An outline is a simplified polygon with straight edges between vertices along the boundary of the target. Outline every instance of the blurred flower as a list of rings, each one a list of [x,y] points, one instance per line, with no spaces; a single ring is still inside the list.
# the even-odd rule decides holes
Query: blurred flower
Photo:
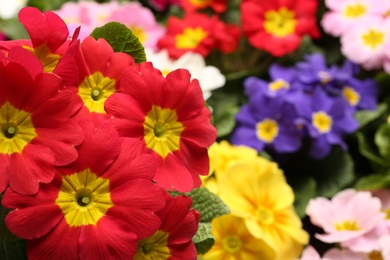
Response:
[[[300,148],[301,144],[301,132],[295,122],[297,118],[297,114],[293,106],[285,100],[284,95],[278,95],[274,97],[270,97],[259,91],[249,96],[249,103],[241,107],[240,111],[236,116],[237,124],[231,138],[231,143],[238,145],[246,145],[255,149],[259,152],[265,149],[269,149],[274,150],[279,153],[294,152]]]
[[[71,2],[67,1],[63,4],[59,10],[53,11],[62,18],[65,22],[70,32],[73,32],[77,27],[81,26],[79,37],[80,40],[84,40],[88,36],[90,35],[95,28],[104,25],[108,16],[115,10],[120,7],[117,1],[111,1],[107,3],[98,3],[94,1],[88,1],[82,0],[78,2]]]
[[[157,22],[155,17],[151,11],[151,10],[143,6],[137,2],[129,2],[131,3],[126,3],[115,9],[110,14],[105,21],[106,22],[114,21],[119,22],[127,26],[137,36],[139,40],[145,48],[150,48],[157,51],[157,42],[164,34],[165,28]]]
[[[241,18],[243,30],[251,45],[257,48],[271,53],[271,55],[279,57],[292,52],[297,49],[301,41],[303,35],[308,35],[314,38],[319,37],[319,31],[316,24],[315,14],[317,10],[317,1],[311,0],[289,0],[285,1],[277,0],[274,1],[270,0],[263,1],[251,0],[243,0],[240,5],[241,9]]]
[[[186,13],[182,19],[172,16],[168,17],[166,34],[159,40],[157,45],[161,49],[167,49],[168,53],[171,58],[178,58],[186,53],[190,51],[201,54],[204,57],[208,56],[213,49],[218,49],[226,53],[231,52],[237,48],[239,37],[239,31],[237,25],[232,25],[228,26],[218,19],[215,15],[211,17],[205,14],[195,13]]]
[[[215,218],[212,223],[212,233],[215,238],[215,243],[211,249],[205,254],[198,257],[202,260],[219,260],[223,259],[240,260],[256,260],[260,259],[265,260],[271,260],[275,259],[276,253],[274,249],[273,249],[262,239],[255,238],[248,230],[243,219],[230,215]]]
[[[346,102],[341,98],[336,98],[328,96],[322,89],[316,89],[312,95],[304,94],[298,99],[296,107],[299,116],[303,118],[302,123],[307,127],[309,136],[312,138],[313,142],[310,150],[310,154],[313,158],[320,159],[326,157],[330,152],[333,145],[340,145],[344,150],[348,148],[343,140],[344,135],[354,132],[359,127],[358,123],[353,116],[353,111],[348,107]]]
[[[187,69],[191,75],[191,79],[197,79],[202,89],[204,99],[206,100],[212,95],[211,91],[217,88],[224,86],[225,82],[226,82],[225,77],[219,70],[217,67],[211,66],[207,66],[204,58],[200,54],[191,52],[186,53],[178,59],[171,59],[168,54],[167,50],[162,50],[158,52],[153,52],[152,50],[146,49],[147,60],[152,62],[154,67],[160,70],[164,76],[165,76],[172,71],[181,68]]]
[[[142,239],[151,235],[160,226],[160,219],[152,213],[164,208],[165,202],[161,189],[151,182],[157,166],[150,160],[152,156],[143,153],[143,144],[137,139],[121,139],[113,127],[107,123],[96,128],[91,122],[83,121],[82,126],[85,136],[85,141],[78,147],[79,157],[74,163],[67,166],[57,168],[55,179],[49,184],[41,184],[39,192],[32,196],[21,195],[10,189],[6,190],[2,202],[5,207],[15,209],[8,214],[5,221],[8,228],[15,234],[20,237],[28,240],[27,253],[30,259],[97,259],[101,258],[130,259],[135,255],[137,244],[137,239]]]
[[[286,181],[282,171],[278,168],[277,164],[260,157],[253,159],[241,160],[227,169],[225,176],[219,183],[221,199],[230,207],[233,215],[244,219],[245,224],[249,232],[255,237],[261,239],[275,250],[282,259],[292,259],[299,256],[303,245],[308,243],[309,237],[307,233],[302,228],[302,224],[293,207],[294,195],[293,191]]]
[[[28,0],[15,0],[11,1],[7,0],[0,0],[0,19],[8,19],[16,17],[19,11],[26,5],[27,1]]]
[[[324,253],[326,254],[322,257],[326,257],[327,259],[336,260],[366,260],[379,259],[377,258],[371,258],[366,255],[367,254],[356,252],[354,252],[350,250],[346,249],[333,248]]]
[[[68,91],[59,91],[63,86],[62,80],[57,76],[51,73],[43,73],[43,68],[39,60],[30,52],[20,47],[13,47],[8,54],[8,64],[0,64],[0,123],[1,127],[0,136],[0,192],[4,191],[9,184],[12,190],[22,194],[35,194],[39,188],[39,182],[48,183],[53,179],[55,171],[54,167],[68,164],[77,159],[77,153],[75,147],[83,141],[83,135],[81,129],[74,121],[69,119],[72,109],[72,93]]]
[[[356,22],[355,26],[342,35],[341,40],[341,51],[347,58],[368,70],[379,69],[383,67],[385,59],[385,50],[390,43],[390,19],[386,20],[382,18],[377,18],[367,17]]]
[[[172,259],[196,259],[197,252],[193,242],[191,239],[197,232],[200,215],[195,209],[191,209],[192,201],[190,197],[178,196],[171,198],[168,194],[166,195],[167,201],[165,208],[155,213],[161,219],[161,224],[157,231],[152,235],[139,241],[138,242],[137,252],[133,259],[136,260],[149,260]]]
[[[79,75],[77,83],[73,86],[67,87],[75,93],[74,97],[75,103],[74,108],[73,119],[80,120],[90,119],[98,123],[109,118],[104,109],[104,104],[107,98],[112,94],[119,91],[119,80],[123,70],[134,63],[134,59],[130,55],[119,52],[114,52],[111,46],[103,38],[96,40],[89,35],[81,44],[79,56],[77,61],[79,68]]]
[[[332,260],[329,258],[321,258],[321,257],[317,251],[310,245],[304,249],[304,250],[300,258],[298,259],[303,260]]]
[[[120,85],[121,93],[115,93],[108,98],[105,105],[106,112],[113,118],[109,121],[118,129],[120,136],[133,137],[143,141],[144,147],[154,154],[154,160],[158,162],[158,168],[154,180],[159,185],[169,190],[188,191],[201,185],[200,175],[207,175],[209,171],[209,161],[207,149],[216,139],[216,130],[210,122],[211,112],[205,107],[201,89],[197,80],[190,80],[191,76],[187,70],[181,69],[173,71],[164,77],[159,70],[155,69],[150,62],[143,62],[138,68],[130,67],[124,71]]]
[[[322,241],[327,243],[342,242],[361,236],[369,232],[384,218],[384,214],[380,212],[381,205],[380,200],[372,196],[370,192],[358,191],[351,189],[347,189],[337,193],[331,200],[321,197],[310,200],[306,210],[307,215],[309,216],[312,223],[324,229],[325,234],[316,234],[315,236]]]
[[[187,12],[192,12],[203,9],[210,8],[215,12],[218,13],[222,13],[226,11],[227,5],[227,0],[181,0],[180,3],[181,3],[181,7]]]
[[[383,0],[325,0],[325,5],[329,10],[326,12],[324,14],[321,21],[321,25],[326,33],[335,36],[340,36],[352,29],[356,24],[359,21],[367,17],[376,17],[378,18],[384,16],[390,8],[390,2]]]
[[[179,8],[181,0],[146,0],[146,2],[148,2],[152,8],[159,12],[164,12],[171,8],[173,6],[178,6]]]

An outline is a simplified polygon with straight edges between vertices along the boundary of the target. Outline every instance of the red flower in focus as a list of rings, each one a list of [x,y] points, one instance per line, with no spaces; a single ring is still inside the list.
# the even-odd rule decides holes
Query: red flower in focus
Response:
[[[314,38],[319,37],[319,31],[316,22],[316,14],[318,2],[314,0],[268,0],[264,1],[252,0],[243,0],[241,3],[241,18],[243,30],[251,45],[255,47],[266,51],[277,57],[290,53],[297,49],[301,41],[303,35],[308,35]]]
[[[79,66],[79,78],[76,85],[68,87],[75,93],[75,113],[73,117],[78,120],[82,120],[88,118],[92,120],[97,124],[108,118],[104,108],[104,104],[106,100],[110,95],[119,90],[119,84],[120,76],[123,70],[135,62],[133,58],[129,54],[119,52],[115,53],[110,45],[103,38],[96,40],[89,35],[82,43],[77,62]]]
[[[80,147],[78,160],[66,167],[58,168],[55,178],[50,184],[42,184],[37,194],[31,196],[21,195],[8,188],[3,197],[2,202],[5,207],[15,209],[6,216],[5,222],[7,227],[16,235],[21,238],[28,239],[27,252],[29,259],[132,259],[136,252],[137,240],[150,236],[160,225],[160,219],[153,213],[164,208],[165,200],[161,188],[151,182],[157,166],[150,159],[151,155],[143,154],[143,147],[140,141],[130,138],[124,139],[119,137],[114,128],[108,124],[103,124],[96,128],[91,122],[85,121],[82,125],[86,139]]]
[[[41,62],[45,72],[52,72],[60,76],[64,81],[64,85],[71,84],[77,77],[77,66],[74,59],[76,55],[79,42],[76,39],[78,34],[77,30],[72,40],[68,40],[69,32],[65,23],[58,15],[50,11],[43,13],[36,8],[32,7],[25,7],[20,11],[18,16],[19,20],[25,27],[31,39],[32,40],[16,40],[0,42],[0,49],[7,54],[11,48],[15,46],[21,46],[34,54]]]
[[[200,218],[200,214],[195,209],[191,209],[192,201],[191,197],[179,196],[173,198],[167,195],[167,202],[166,207],[162,210],[155,213],[161,218],[161,226],[154,234],[145,239],[138,241],[137,252],[133,260],[156,259],[180,259],[193,260],[197,259],[197,252],[194,244],[192,238],[197,231]]]
[[[209,17],[205,14],[191,13],[187,13],[181,21],[178,17],[171,16],[168,20],[166,34],[158,41],[157,46],[161,49],[167,49],[168,53],[171,58],[177,59],[185,53],[190,51],[198,53],[205,57],[210,53],[212,49],[218,49],[225,52],[230,52],[237,48],[238,40],[239,36],[237,27],[231,32],[227,26],[215,16]]]
[[[219,13],[225,12],[227,7],[227,0],[181,0],[181,7],[187,12],[192,12],[196,11],[200,9],[204,9],[210,7],[214,12]]]
[[[161,186],[170,190],[175,189],[179,191],[189,191],[201,185],[199,174],[206,175],[209,170],[209,160],[206,148],[216,140],[216,130],[210,122],[211,113],[205,106],[202,91],[197,80],[190,80],[191,76],[187,70],[181,69],[173,71],[164,77],[159,70],[155,69],[149,61],[140,65],[139,69],[131,67],[125,70],[121,82],[121,93],[115,93],[108,98],[105,105],[106,112],[113,118],[109,120],[115,126],[121,136],[136,138],[143,141],[144,145],[154,156],[154,160],[158,162],[158,168],[154,181]]]
[[[39,182],[46,183],[50,182],[54,176],[54,166],[61,166],[73,162],[77,157],[75,146],[80,144],[84,137],[78,124],[69,118],[73,107],[71,91],[58,91],[62,86],[62,80],[56,75],[49,73],[41,73],[42,65],[31,53],[20,47],[15,47],[8,53],[8,60],[2,60],[8,64],[0,64],[0,123],[1,127],[0,136],[0,194],[9,185],[14,191],[24,194],[33,194],[37,192],[39,187]],[[21,61],[25,67],[15,61]]]

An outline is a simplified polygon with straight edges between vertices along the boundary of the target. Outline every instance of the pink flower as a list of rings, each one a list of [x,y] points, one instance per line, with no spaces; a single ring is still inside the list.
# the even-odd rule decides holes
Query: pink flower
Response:
[[[354,26],[356,22],[366,17],[381,17],[389,10],[390,6],[390,2],[386,0],[325,0],[325,4],[329,9],[329,11],[325,13],[322,19],[321,24],[325,32],[334,36],[341,36],[349,30]]]
[[[157,42],[162,36],[165,32],[165,28],[157,22],[152,12],[148,9],[144,7],[138,2],[132,2],[127,4],[124,4],[119,8],[111,13],[111,15],[107,18],[106,22],[112,21],[116,21],[124,24],[131,29],[134,34],[138,37],[143,46],[156,50],[156,46]]]
[[[381,207],[380,199],[372,197],[371,192],[360,191],[356,191],[352,189],[347,189],[337,193],[330,201],[326,198],[322,197],[310,200],[306,210],[307,215],[310,217],[312,223],[324,229],[325,234],[316,234],[315,236],[320,240],[327,243],[342,242],[364,235],[373,229],[384,218],[384,214],[380,211]]]
[[[323,256],[326,257],[326,258],[334,260],[370,260],[370,259],[366,254],[362,253],[354,252],[347,249],[341,249],[333,248],[329,250]]]
[[[385,60],[385,49],[388,45],[390,40],[390,19],[384,20],[386,19],[379,18],[367,17],[356,22],[356,25],[353,27],[341,37],[341,51],[347,58],[356,63],[361,65],[364,68],[368,70],[381,68]]]
[[[309,245],[309,246],[306,247],[301,256],[300,260],[332,260],[329,258],[321,258],[321,257],[317,251],[316,251],[314,247]]]

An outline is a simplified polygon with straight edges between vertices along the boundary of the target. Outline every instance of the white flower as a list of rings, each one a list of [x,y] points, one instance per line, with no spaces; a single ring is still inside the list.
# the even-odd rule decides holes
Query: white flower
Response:
[[[203,92],[204,100],[208,99],[211,95],[211,90],[224,86],[226,81],[225,76],[221,73],[219,69],[213,66],[206,66],[205,60],[201,55],[196,53],[188,52],[176,60],[169,58],[168,54],[166,50],[162,50],[156,53],[149,49],[145,49],[147,60],[152,62],[155,68],[159,69],[165,77],[169,72],[181,68],[187,69],[191,73],[192,79],[196,78],[199,82]]]
[[[17,16],[17,15],[21,8],[25,6],[27,2],[27,0],[0,0],[0,18],[5,19],[9,19]]]

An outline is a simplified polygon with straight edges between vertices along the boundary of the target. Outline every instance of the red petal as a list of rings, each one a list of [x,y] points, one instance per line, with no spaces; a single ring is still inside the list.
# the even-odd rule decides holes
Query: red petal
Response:
[[[97,226],[89,225],[81,227],[80,240],[80,247],[79,259],[132,259],[135,254],[137,246],[137,237],[133,230],[129,224],[120,220],[112,218],[111,216],[105,216],[95,225]]]
[[[38,74],[43,72],[43,67],[41,61],[32,53],[24,48],[20,46],[14,46],[9,52],[7,57],[9,62],[12,62],[17,63],[21,65],[27,70],[28,70],[32,77],[35,78]]]
[[[8,154],[6,155],[4,154],[0,154],[0,193],[2,193],[8,185],[10,176],[9,171],[9,160],[10,158]]]

